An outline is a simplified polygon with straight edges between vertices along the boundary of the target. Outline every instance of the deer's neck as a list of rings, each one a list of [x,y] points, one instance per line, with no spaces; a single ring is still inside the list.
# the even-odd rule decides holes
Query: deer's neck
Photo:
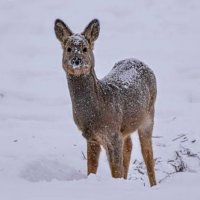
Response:
[[[79,118],[82,121],[87,121],[93,118],[97,113],[100,109],[99,104],[100,106],[100,87],[98,79],[97,80],[96,76],[94,72],[87,75],[79,76],[79,77],[68,75],[67,76],[69,89],[72,102],[73,110],[75,117]]]

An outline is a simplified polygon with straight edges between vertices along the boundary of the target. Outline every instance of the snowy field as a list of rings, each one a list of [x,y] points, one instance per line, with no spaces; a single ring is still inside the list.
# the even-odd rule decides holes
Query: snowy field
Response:
[[[0,200],[105,200],[138,199],[142,200],[151,199],[163,199],[200,200],[200,194],[200,55],[200,0],[140,0],[130,1],[113,0],[107,1],[79,0],[41,0],[0,0],[0,128]],[[81,32],[91,19],[98,18],[101,24],[100,36],[96,43],[95,49],[96,65],[96,73],[100,79],[107,74],[116,62],[122,59],[132,57],[142,60],[152,68],[156,74],[158,85],[158,96],[156,106],[156,114],[153,143],[156,166],[157,186],[150,189],[140,149],[137,134],[133,134],[133,142],[134,146],[128,180],[112,180],[104,150],[101,156],[98,174],[86,177],[86,143],[72,120],[71,101],[69,95],[66,78],[61,66],[62,51],[53,31],[55,18],[61,18],[69,25],[74,32]]]

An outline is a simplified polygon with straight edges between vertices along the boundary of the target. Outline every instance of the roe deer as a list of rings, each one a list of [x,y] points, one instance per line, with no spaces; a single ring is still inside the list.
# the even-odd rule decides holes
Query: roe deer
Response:
[[[142,153],[147,169],[149,181],[151,186],[156,185],[152,145],[152,133],[154,121],[154,106],[157,92],[156,85],[156,80],[153,71],[142,62],[135,59],[127,59],[117,62],[110,73],[101,80],[97,79],[94,69],[94,57],[93,52],[94,42],[98,37],[100,29],[100,25],[97,19],[92,20],[81,34],[74,34],[64,22],[59,19],[55,20],[55,32],[56,36],[61,43],[63,50],[63,68],[66,73],[72,104],[74,121],[87,141],[87,160],[88,174],[97,172],[98,163],[100,152],[100,145],[105,148],[111,171],[112,177],[117,178],[127,178],[128,171],[130,160],[132,147],[132,143],[130,135],[134,131],[138,130]]]

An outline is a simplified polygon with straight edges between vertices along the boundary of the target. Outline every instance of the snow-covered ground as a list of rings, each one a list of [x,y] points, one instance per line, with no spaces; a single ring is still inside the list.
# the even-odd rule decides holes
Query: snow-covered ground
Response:
[[[200,0],[140,0],[130,1],[113,0],[107,1],[79,0],[41,0],[1,0],[0,5],[0,117],[0,200],[67,200],[113,199],[117,200],[126,199],[164,199],[200,200],[200,194],[200,70],[200,22]],[[135,57],[147,63],[154,71],[157,77],[158,87],[158,95],[153,143],[156,162],[156,173],[159,184],[153,188],[149,187],[145,169],[141,155],[137,134],[133,135],[134,146],[128,180],[115,180],[111,179],[105,152],[102,152],[98,174],[86,177],[86,144],[72,119],[71,105],[66,78],[61,66],[62,50],[55,36],[53,28],[55,18],[61,18],[76,32],[81,32],[91,19],[98,18],[101,23],[101,31],[95,47],[96,65],[96,71],[99,78],[107,74],[115,63],[124,58]]]

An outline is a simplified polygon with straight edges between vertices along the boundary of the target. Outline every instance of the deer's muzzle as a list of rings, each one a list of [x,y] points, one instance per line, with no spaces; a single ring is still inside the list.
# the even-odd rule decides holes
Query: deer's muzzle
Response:
[[[71,59],[71,64],[73,68],[76,68],[81,66],[82,64],[82,59],[77,57],[73,57],[75,58]]]

